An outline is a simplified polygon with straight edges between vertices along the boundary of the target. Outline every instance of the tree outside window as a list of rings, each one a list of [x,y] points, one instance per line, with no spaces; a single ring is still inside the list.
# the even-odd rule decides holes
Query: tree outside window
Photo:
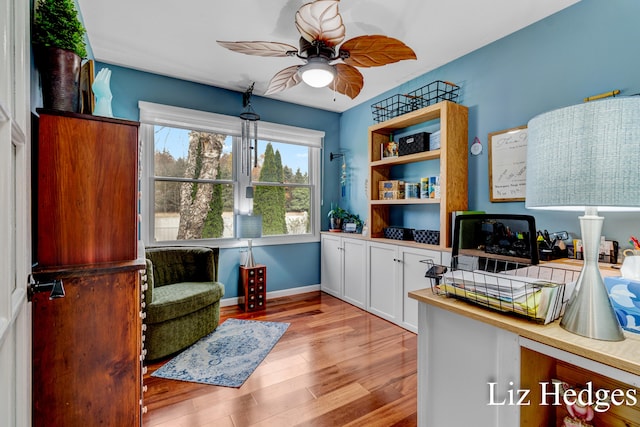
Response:
[[[234,197],[234,188],[243,186],[233,177],[233,147],[239,146],[233,142],[237,138],[225,134],[156,126],[154,130],[154,173],[155,241],[162,241],[229,238],[233,238],[233,220],[238,202]],[[258,162],[252,170],[252,184],[255,188],[253,203],[253,213],[263,215],[263,236],[297,235],[311,233],[311,187],[309,177],[309,147],[287,143],[259,141],[259,148],[264,147],[264,151],[258,153]]]

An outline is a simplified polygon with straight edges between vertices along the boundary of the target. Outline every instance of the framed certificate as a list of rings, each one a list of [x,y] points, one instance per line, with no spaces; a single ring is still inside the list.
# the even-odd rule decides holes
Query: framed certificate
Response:
[[[489,172],[490,202],[496,202],[525,201],[526,179],[527,130],[526,126],[519,127],[496,132],[488,134]]]

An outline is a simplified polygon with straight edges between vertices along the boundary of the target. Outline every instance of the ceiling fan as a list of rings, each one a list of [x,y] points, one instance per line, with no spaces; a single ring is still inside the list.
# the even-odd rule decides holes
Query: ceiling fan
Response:
[[[295,16],[295,24],[300,34],[299,48],[285,43],[264,41],[216,41],[222,46],[235,52],[266,57],[282,57],[295,56],[303,60],[306,64],[287,67],[279,72],[271,79],[265,95],[273,94],[292,87],[303,81],[313,87],[328,87],[353,99],[359,94],[364,84],[364,77],[356,67],[372,67],[385,65],[408,59],[417,59],[414,51],[399,40],[381,35],[368,35],[355,37],[342,43],[345,37],[345,29],[338,7],[339,0],[317,0],[300,7]]]

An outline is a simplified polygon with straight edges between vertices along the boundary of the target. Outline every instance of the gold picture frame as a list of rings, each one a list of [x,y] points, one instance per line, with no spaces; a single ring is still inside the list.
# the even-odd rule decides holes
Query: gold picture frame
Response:
[[[489,193],[491,202],[503,202],[524,201],[526,188],[526,162],[527,140],[527,125],[517,127],[488,134],[489,174]]]
[[[88,60],[81,66],[80,77],[80,112],[83,114],[93,114],[95,106],[95,97],[92,88],[95,75],[94,64],[94,60]]]

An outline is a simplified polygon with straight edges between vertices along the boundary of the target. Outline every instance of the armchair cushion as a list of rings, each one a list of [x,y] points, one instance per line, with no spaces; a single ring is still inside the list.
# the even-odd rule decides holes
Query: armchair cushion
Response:
[[[153,301],[148,305],[146,321],[149,323],[159,323],[200,310],[200,309],[218,302],[222,297],[224,293],[224,287],[220,284],[216,282],[183,282],[174,284],[162,286],[154,289]]]

